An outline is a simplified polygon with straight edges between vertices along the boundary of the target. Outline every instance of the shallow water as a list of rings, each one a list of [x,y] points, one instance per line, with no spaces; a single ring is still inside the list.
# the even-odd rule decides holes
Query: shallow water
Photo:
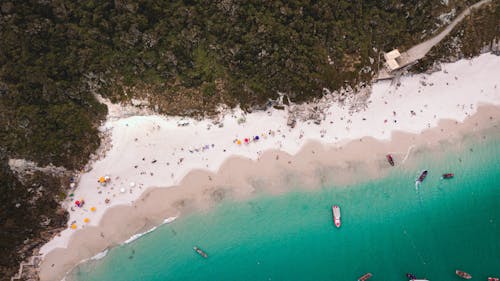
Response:
[[[103,259],[82,264],[72,272],[70,279],[79,280],[338,280],[355,280],[366,272],[371,272],[374,280],[406,280],[404,273],[410,272],[430,280],[459,280],[454,274],[456,268],[473,274],[473,280],[486,280],[487,276],[500,275],[500,183],[500,137],[490,134],[486,140],[472,137],[454,146],[444,145],[439,150],[421,150],[409,158],[412,168],[394,168],[388,177],[345,187],[326,186],[316,191],[295,191],[279,196],[262,196],[243,202],[225,202],[206,214],[190,215],[156,230],[129,244],[114,248]],[[331,204],[339,204],[342,209],[342,226],[338,230],[332,225]],[[428,177],[417,190],[413,182],[423,168],[430,170]],[[196,244],[208,253],[209,259],[204,259],[191,250]],[[440,174],[454,171],[456,178],[449,180],[440,180]]]

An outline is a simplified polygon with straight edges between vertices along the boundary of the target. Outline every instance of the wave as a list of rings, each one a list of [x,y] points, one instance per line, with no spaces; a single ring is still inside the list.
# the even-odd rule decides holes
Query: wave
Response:
[[[105,249],[105,250],[101,252],[90,258],[90,260],[99,260],[105,257],[107,254],[109,250],[110,249]]]
[[[142,233],[140,233],[133,235],[128,239],[121,244],[123,245],[128,244],[149,233],[157,229],[159,227],[157,226],[154,227]],[[167,224],[172,222],[176,220],[178,216],[173,216],[175,217],[169,217],[164,220],[162,224]]]

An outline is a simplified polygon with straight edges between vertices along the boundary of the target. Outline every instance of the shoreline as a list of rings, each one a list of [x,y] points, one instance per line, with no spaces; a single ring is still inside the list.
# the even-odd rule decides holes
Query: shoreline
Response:
[[[42,263],[40,274],[41,280],[59,280],[79,263],[95,256],[111,247],[119,245],[138,233],[143,234],[160,225],[173,214],[185,215],[194,212],[205,212],[224,200],[241,201],[260,194],[280,194],[292,190],[297,190],[297,186],[289,186],[290,183],[298,183],[306,190],[313,190],[322,187],[324,183],[339,185],[351,184],[356,182],[354,175],[362,171],[365,177],[362,181],[383,177],[392,169],[385,160],[385,153],[389,151],[394,155],[397,168],[414,169],[411,162],[401,163],[404,158],[411,158],[411,153],[417,153],[421,149],[434,149],[444,142],[453,142],[500,125],[500,106],[481,106],[475,114],[462,123],[451,120],[441,120],[438,127],[426,130],[420,134],[414,134],[402,132],[394,132],[390,141],[382,141],[367,137],[341,145],[326,145],[315,142],[309,142],[294,156],[278,150],[265,151],[259,160],[252,160],[239,157],[232,157],[223,164],[217,173],[200,170],[190,172],[179,185],[168,188],[159,187],[147,189],[133,205],[112,207],[105,213],[98,227],[88,227],[73,234],[67,248],[54,250],[46,255]],[[415,148],[409,152],[410,146]],[[341,171],[343,176],[338,177]]]
[[[206,210],[224,198],[241,199],[262,191],[273,193],[285,192],[291,187],[283,187],[301,179],[300,186],[313,187],[324,182],[345,184],[352,180],[356,166],[369,177],[383,176],[385,160],[373,155],[372,145],[384,145],[385,153],[394,153],[398,162],[400,155],[408,156],[416,139],[425,136],[436,127],[457,125],[477,115],[479,105],[484,105],[481,110],[497,112],[500,105],[500,84],[495,75],[500,69],[500,57],[487,53],[476,58],[443,65],[441,72],[401,77],[401,84],[392,85],[386,81],[373,84],[371,96],[361,93],[340,104],[335,93],[329,94],[314,104],[291,105],[282,110],[270,109],[247,114],[238,109],[227,112],[218,122],[145,114],[135,108],[128,108],[112,105],[108,119],[101,129],[111,142],[98,151],[106,153],[91,163],[81,175],[73,192],[75,196],[64,203],[70,214],[67,228],[41,248],[44,258],[40,275],[43,281],[52,256],[71,248],[71,243],[88,232],[110,245],[115,245],[130,238],[133,234],[143,232],[160,224],[165,217],[188,213],[196,209]],[[165,208],[165,202],[155,201],[156,207],[149,210],[149,215],[128,224],[130,234],[105,239],[92,231],[105,223],[110,211],[137,207],[138,203],[153,200],[148,198],[155,186],[175,196],[192,198],[173,202],[169,208]],[[255,163],[258,167],[264,163],[278,163],[260,171],[249,179],[240,171],[236,173],[232,167],[236,165],[245,172],[251,172]],[[68,258],[72,263],[67,263],[57,270],[49,266],[52,271],[66,271],[84,258]],[[84,247],[79,256],[89,258],[98,252]],[[111,180],[106,186],[98,184],[97,179],[108,174]],[[292,129],[288,125],[290,116],[301,118]],[[86,205],[80,208],[75,207],[74,200],[85,199]],[[328,170],[342,171],[343,176],[332,177]],[[431,143],[433,138],[444,139],[430,134],[423,144]],[[269,179],[271,187],[265,187],[263,177]],[[115,223],[107,223],[113,228],[125,230]],[[138,215],[132,209],[127,216],[133,218]],[[372,161],[378,165],[360,165]],[[323,159],[331,153],[336,158]],[[396,150],[394,140],[400,140]],[[206,188],[218,184],[219,188]],[[310,160],[297,163],[302,158]],[[77,230],[69,228],[74,223]]]

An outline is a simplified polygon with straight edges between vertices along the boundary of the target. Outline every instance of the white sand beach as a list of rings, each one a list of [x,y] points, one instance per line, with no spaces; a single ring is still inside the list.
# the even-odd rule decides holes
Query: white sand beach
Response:
[[[86,232],[95,234],[102,230],[94,226],[104,227],[102,220],[105,216],[105,229],[142,229],[144,224],[131,222],[141,216],[124,207],[134,205],[148,188],[159,187],[164,190],[172,189],[170,203],[180,198],[177,193],[191,193],[202,192],[201,187],[182,190],[171,186],[187,185],[195,186],[197,177],[209,178],[220,170],[225,170],[224,179],[234,185],[238,184],[237,178],[243,176],[236,172],[233,176],[226,174],[233,156],[252,160],[275,157],[264,152],[272,150],[285,152],[282,157],[288,159],[293,155],[304,152],[304,148],[312,143],[334,149],[356,140],[389,142],[394,135],[400,132],[417,134],[442,124],[444,119],[461,122],[474,115],[481,105],[500,106],[500,56],[484,54],[476,58],[443,65],[441,72],[401,77],[400,83],[393,84],[387,80],[374,83],[366,107],[359,109],[361,101],[351,100],[341,104],[335,101],[334,96],[327,95],[318,103],[327,108],[320,124],[314,122],[298,120],[294,128],[287,126],[288,114],[287,110],[270,109],[246,114],[237,108],[227,113],[217,125],[211,120],[196,121],[192,119],[162,116],[151,114],[120,117],[120,107],[115,106],[102,129],[109,134],[111,147],[100,159],[91,164],[91,169],[81,174],[73,191],[73,196],[64,203],[70,214],[68,228],[54,238],[41,249],[41,253],[46,256],[41,273],[42,280],[52,280],[71,268],[74,261],[89,258],[118,241],[124,241],[137,232],[121,234],[93,246],[52,269],[49,265],[67,255],[62,249],[74,244]],[[149,228],[165,218],[178,216],[179,209],[170,206],[158,208]],[[110,209],[124,211],[129,217],[126,225],[121,221],[114,222],[104,215]],[[407,137],[395,151],[406,151],[411,144],[411,138]],[[370,150],[349,144],[351,149],[359,149],[356,155],[369,154]],[[99,177],[109,176],[110,180],[105,186],[99,183]],[[150,201],[148,211],[154,212],[155,199],[146,199]],[[75,200],[86,201],[82,207],[75,206]],[[294,168],[298,171],[306,168],[299,165]],[[496,111],[496,107],[491,107],[488,112]],[[225,181],[214,177],[219,184]],[[193,179],[184,178],[189,174]]]

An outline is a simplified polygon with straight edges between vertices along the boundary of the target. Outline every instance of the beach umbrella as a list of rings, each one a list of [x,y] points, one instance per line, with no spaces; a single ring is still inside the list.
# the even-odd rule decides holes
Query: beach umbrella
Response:
[[[250,139],[246,138],[244,139],[245,143],[248,143],[250,141],[248,140]]]
[[[85,223],[89,223],[90,221],[90,219],[89,218],[85,218],[84,221]]]
[[[77,225],[73,223],[71,226],[71,229],[76,229],[77,227]]]
[[[134,187],[135,186],[135,182],[131,182],[130,185],[130,187]]]
[[[97,211],[96,210],[96,206],[95,208],[94,206],[89,209],[93,212]]]
[[[104,183],[106,181],[105,177],[103,177],[101,176],[98,181],[100,183]]]
[[[237,140],[237,144],[240,145],[241,145],[242,142],[239,140]]]
[[[120,191],[121,193],[125,193],[126,189],[125,191],[125,188],[121,188]]]
[[[70,188],[74,188],[75,187],[75,183],[71,182],[73,183],[70,183]]]
[[[259,136],[255,136],[254,139],[254,140],[258,141],[259,140]]]
[[[76,205],[79,207],[81,203],[79,200],[76,200],[75,202],[75,206]]]

